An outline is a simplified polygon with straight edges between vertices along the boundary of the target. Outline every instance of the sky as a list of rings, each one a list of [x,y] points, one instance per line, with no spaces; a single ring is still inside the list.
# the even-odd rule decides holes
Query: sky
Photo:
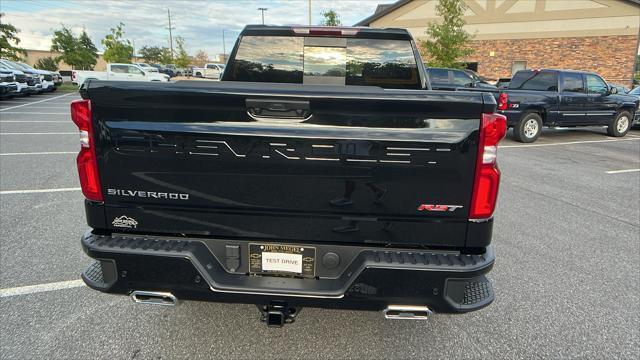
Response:
[[[212,57],[223,52],[223,29],[225,36],[226,53],[229,53],[239,32],[246,24],[261,24],[261,13],[258,8],[268,8],[265,12],[265,23],[277,25],[308,24],[308,0],[123,0],[119,1],[109,0],[0,0],[0,12],[4,13],[3,22],[12,24],[19,29],[20,46],[27,49],[49,50],[53,31],[60,28],[63,24],[78,35],[84,27],[95,45],[102,51],[101,40],[120,22],[124,23],[125,37],[133,41],[136,50],[145,45],[152,46],[168,46],[169,38],[167,9],[171,9],[174,43],[176,35],[185,38],[187,51],[192,55],[198,50],[203,50]],[[312,16],[312,24],[318,24],[324,11],[334,9],[339,15],[343,25],[351,25],[372,14],[379,3],[391,3],[395,0],[311,0]]]

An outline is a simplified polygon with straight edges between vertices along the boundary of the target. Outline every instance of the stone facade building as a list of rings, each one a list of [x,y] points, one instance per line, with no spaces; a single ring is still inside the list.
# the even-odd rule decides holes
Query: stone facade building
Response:
[[[470,68],[489,78],[510,77],[513,72],[525,68],[555,68],[594,71],[599,73],[609,82],[631,86],[637,59],[640,25],[640,0],[460,0],[466,2],[467,8],[464,18],[466,22],[465,29],[474,37],[469,46],[474,49],[474,54],[465,59]],[[426,39],[425,31],[429,22],[438,20],[435,9],[438,0],[401,0],[391,4],[379,5],[374,14],[356,24],[362,26],[407,28],[416,39]]]

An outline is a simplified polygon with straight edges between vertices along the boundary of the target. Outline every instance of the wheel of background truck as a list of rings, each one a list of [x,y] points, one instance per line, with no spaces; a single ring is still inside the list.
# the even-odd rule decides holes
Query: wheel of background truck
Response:
[[[199,72],[197,72],[196,75],[196,77],[202,77],[202,74]]]
[[[616,114],[613,120],[609,124],[607,130],[607,135],[614,137],[622,137],[626,135],[630,128],[631,122],[631,114],[627,111],[621,111]]]
[[[542,128],[542,119],[540,115],[536,113],[525,113],[524,115],[518,122],[514,127],[514,139],[519,142],[528,143],[534,142],[539,136],[541,132]]]

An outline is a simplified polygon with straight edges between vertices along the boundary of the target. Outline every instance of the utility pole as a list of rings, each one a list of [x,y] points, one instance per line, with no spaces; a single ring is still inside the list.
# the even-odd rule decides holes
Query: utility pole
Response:
[[[262,14],[262,25],[266,24],[265,23],[264,18],[264,12],[269,9],[267,8],[266,8],[261,7],[257,9],[260,10]]]
[[[223,63],[226,63],[226,52],[225,35],[225,31],[223,28],[222,32],[223,48]]]
[[[308,0],[308,25],[311,26],[312,24],[312,0]]]
[[[171,14],[170,9],[167,9],[168,13],[168,20],[169,24],[168,28],[169,30],[169,34],[170,50],[171,58],[173,61],[173,53],[174,55],[173,46],[172,31],[173,27],[171,21]]]

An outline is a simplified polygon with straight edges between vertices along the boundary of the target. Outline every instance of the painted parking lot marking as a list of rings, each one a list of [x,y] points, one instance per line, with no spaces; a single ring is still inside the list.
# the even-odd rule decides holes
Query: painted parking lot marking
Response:
[[[75,151],[62,151],[58,152],[28,152],[4,153],[0,153],[0,156],[10,156],[29,155],[50,155],[71,154],[76,154],[79,152]]]
[[[73,124],[71,120],[0,120],[0,123],[68,123]]]
[[[77,280],[65,281],[26,286],[0,289],[0,298],[1,298],[38,293],[65,289],[74,288],[85,286],[84,282],[80,279]]]
[[[28,133],[20,132],[16,132],[14,133],[0,133],[0,135],[70,135],[77,134],[77,132],[38,132]]]
[[[1,109],[0,108],[0,112],[5,112],[3,111],[8,110],[22,107],[35,104],[57,99],[71,95],[76,93],[71,92],[66,94],[54,97],[52,97],[37,101],[19,105],[9,107]]]
[[[1,114],[17,114],[36,115],[69,115],[69,112],[4,112]]]
[[[558,143],[538,144],[511,145],[499,146],[500,149],[509,148],[514,148],[537,147],[553,146],[566,145],[580,144],[595,143],[606,143],[626,141],[640,141],[640,138],[628,138],[626,139],[604,140],[592,140],[584,141],[562,142]]]
[[[619,170],[607,171],[604,173],[611,174],[618,174],[625,173],[640,172],[640,168],[636,168],[638,169],[629,169]]]
[[[10,190],[0,191],[0,195],[19,194],[45,193],[62,192],[80,191],[82,189],[80,188],[58,188],[54,189],[40,189],[18,190]]]

